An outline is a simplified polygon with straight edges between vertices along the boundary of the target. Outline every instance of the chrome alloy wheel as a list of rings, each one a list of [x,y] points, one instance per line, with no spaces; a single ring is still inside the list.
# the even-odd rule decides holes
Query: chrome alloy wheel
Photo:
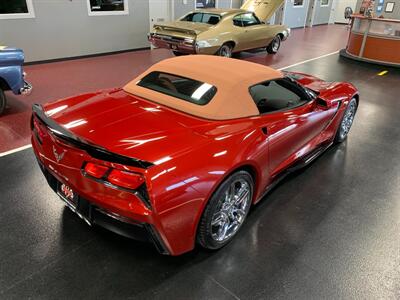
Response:
[[[229,57],[232,57],[232,51],[231,47],[227,44],[226,44],[222,46],[219,51],[219,56],[231,58]]]
[[[211,220],[211,235],[214,240],[220,242],[224,242],[236,233],[245,219],[250,207],[251,201],[251,188],[249,183],[243,179],[239,179],[232,182],[225,192],[224,195],[224,199],[221,200],[219,205]]]
[[[355,115],[357,107],[357,104],[355,100],[353,99],[350,103],[348,107],[345,112],[343,119],[340,126],[340,138],[343,139],[346,137],[349,132],[351,127],[354,120]]]
[[[281,41],[279,37],[275,37],[275,39],[273,41],[272,48],[273,52],[277,52],[279,50]]]

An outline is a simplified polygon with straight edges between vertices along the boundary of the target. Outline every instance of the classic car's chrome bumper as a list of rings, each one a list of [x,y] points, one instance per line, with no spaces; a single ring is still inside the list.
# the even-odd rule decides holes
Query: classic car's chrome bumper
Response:
[[[32,89],[33,88],[31,84],[26,81],[25,80],[26,74],[27,73],[23,72],[24,84],[22,88],[20,88],[20,93],[23,95],[29,95],[31,93]]]
[[[283,36],[284,36],[282,40],[284,41],[289,37],[291,33],[291,29],[289,28],[287,28],[287,29],[283,31]]]
[[[32,89],[33,88],[31,84],[25,81],[24,82],[24,86],[20,89],[20,93],[23,95],[29,95],[31,93]]]
[[[148,33],[148,39],[152,44],[154,46],[158,48],[162,48],[171,49],[171,50],[189,54],[195,54],[197,53],[195,40],[188,38],[183,38],[172,36],[154,33]]]

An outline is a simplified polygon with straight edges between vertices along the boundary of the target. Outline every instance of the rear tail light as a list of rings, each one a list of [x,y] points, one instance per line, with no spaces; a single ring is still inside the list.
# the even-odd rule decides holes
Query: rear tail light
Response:
[[[147,207],[151,209],[151,205],[148,194],[144,176],[140,174],[132,172],[122,170],[114,169],[111,167],[91,162],[87,162],[83,167],[83,174],[86,176],[97,179],[105,184],[109,183],[110,184],[117,188],[121,188],[131,190]]]
[[[124,171],[113,169],[109,175],[108,177],[108,181],[114,185],[129,189],[135,189],[142,185],[143,184],[145,180],[144,179],[140,174]]]
[[[92,163],[91,164],[90,162],[85,165],[84,170],[87,174],[95,178],[99,179],[103,177],[110,168],[105,166]]]
[[[39,139],[40,143],[42,143],[44,138],[47,137],[48,134],[46,129],[44,125],[43,125],[35,118],[33,118],[33,126],[35,131],[36,131],[38,139]]]

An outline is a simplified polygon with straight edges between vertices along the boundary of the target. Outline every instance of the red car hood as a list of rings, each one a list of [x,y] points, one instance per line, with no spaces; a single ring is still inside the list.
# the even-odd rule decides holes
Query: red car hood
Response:
[[[207,122],[160,107],[156,104],[128,94],[119,89],[107,92],[87,94],[59,101],[45,106],[46,114],[59,124],[79,137],[103,147],[112,152],[127,156],[136,158],[157,164],[200,144],[204,143],[208,140],[194,132],[189,128]]]

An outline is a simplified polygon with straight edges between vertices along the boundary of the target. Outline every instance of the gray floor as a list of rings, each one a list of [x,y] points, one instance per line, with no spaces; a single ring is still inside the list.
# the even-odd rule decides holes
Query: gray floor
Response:
[[[400,71],[390,69],[386,76],[376,76],[385,68],[348,61],[334,55],[295,67],[294,70],[311,73],[328,80],[349,80],[361,90],[361,102],[356,120],[347,142],[330,149],[310,166],[286,179],[253,209],[246,224],[233,242],[219,252],[209,252],[199,249],[180,257],[162,257],[149,245],[128,240],[98,228],[91,228],[64,207],[47,185],[37,165],[30,149],[0,159],[0,299],[41,298],[81,298],[214,299],[270,299],[289,298],[320,299],[324,298],[361,299],[400,299]]]

